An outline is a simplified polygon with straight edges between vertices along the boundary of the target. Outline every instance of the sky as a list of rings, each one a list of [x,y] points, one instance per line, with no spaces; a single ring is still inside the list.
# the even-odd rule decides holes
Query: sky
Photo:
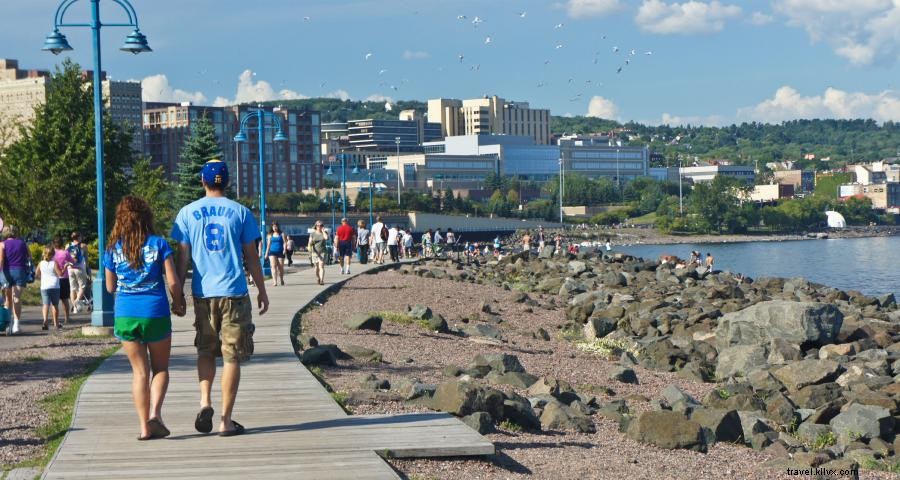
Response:
[[[777,122],[800,118],[873,118],[878,121],[900,120],[900,68],[900,0],[415,0],[131,0],[154,52],[135,56],[117,51],[129,30],[110,27],[103,29],[103,67],[114,80],[142,80],[146,101],[188,101],[205,105],[325,96],[387,102],[401,99],[472,98],[490,94],[548,109],[555,115],[585,115],[647,123],[724,125],[744,121]],[[0,57],[19,59],[21,68],[50,68],[61,59],[40,50],[59,0],[0,0]],[[62,28],[75,50],[69,56],[87,68],[91,63],[90,30],[85,28]],[[103,20],[113,23],[124,18],[121,8],[111,0],[100,0]],[[78,23],[89,16],[89,1],[80,0],[67,12],[66,22]]]

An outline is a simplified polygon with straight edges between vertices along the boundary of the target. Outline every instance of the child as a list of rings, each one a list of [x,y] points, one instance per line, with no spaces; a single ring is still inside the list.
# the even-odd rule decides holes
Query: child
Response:
[[[62,271],[57,263],[53,259],[55,251],[53,247],[49,245],[44,247],[42,254],[42,260],[35,269],[35,276],[40,279],[41,283],[42,312],[43,318],[42,330],[48,330],[48,316],[52,310],[52,318],[54,326],[58,329],[62,328],[59,322],[60,278]]]
[[[114,334],[121,340],[133,371],[132,393],[139,420],[141,433],[137,440],[146,440],[166,437],[170,433],[161,419],[161,408],[169,382],[168,366],[171,347],[171,317],[165,288],[167,283],[172,297],[172,312],[180,316],[184,315],[186,307],[181,283],[176,273],[172,249],[164,238],[153,233],[153,214],[146,202],[136,197],[126,195],[116,209],[115,224],[111,233],[109,246],[103,257],[107,292],[116,294],[114,309]]]

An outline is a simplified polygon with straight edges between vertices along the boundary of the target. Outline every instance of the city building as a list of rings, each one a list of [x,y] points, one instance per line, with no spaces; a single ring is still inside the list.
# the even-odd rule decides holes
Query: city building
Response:
[[[401,188],[421,191],[426,190],[465,189],[473,189],[482,188],[486,177],[498,172],[499,166],[498,160],[495,156],[481,155],[410,154],[369,160],[367,166],[372,171],[386,170],[384,184],[390,189],[396,189],[397,167],[402,165],[400,172]]]
[[[34,108],[46,102],[46,90],[51,73],[46,70],[23,70],[19,68],[18,61],[13,59],[0,59],[0,122],[10,122],[15,125],[28,124],[34,119]],[[140,82],[125,82],[108,80],[104,71],[101,75],[101,85],[105,106],[110,117],[114,122],[130,131],[133,136],[132,149],[137,153],[142,152],[141,118],[142,106],[142,91]],[[9,133],[13,136],[7,141],[14,141],[18,134],[18,129],[12,129]],[[84,71],[84,76],[90,82],[93,77],[93,71]]]
[[[845,200],[852,197],[868,197],[872,202],[872,208],[875,209],[893,211],[900,209],[900,183],[890,182],[891,183],[871,184],[866,185],[858,183],[841,185],[839,194],[841,199]]]
[[[726,176],[736,178],[744,181],[752,185],[755,180],[755,173],[753,167],[736,165],[719,165],[697,166],[679,168],[680,172],[684,180],[689,180],[695,183],[710,182],[718,176]]]
[[[428,120],[441,124],[441,137],[465,135],[483,135],[487,134],[521,136],[531,137],[536,144],[546,145],[551,143],[550,128],[550,111],[546,109],[532,109],[527,102],[512,102],[496,96],[486,96],[482,98],[465,100],[449,99],[433,99],[428,101]]]
[[[791,198],[795,195],[795,185],[788,183],[775,183],[777,184],[755,185],[753,190],[750,194],[750,200],[755,202],[766,203],[774,202],[780,199]]]
[[[809,193],[813,191],[815,187],[815,171],[803,170],[791,169],[793,170],[777,170],[773,172],[774,182],[781,184],[790,184],[794,186],[795,192],[800,193]]]
[[[565,172],[576,172],[591,178],[607,178],[617,183],[622,184],[639,177],[649,176],[649,147],[625,146],[612,142],[606,137],[592,137],[572,136],[559,139],[560,158]]]
[[[243,106],[217,107],[195,106],[188,103],[174,105],[149,104],[144,113],[144,137],[146,154],[154,166],[162,166],[171,179],[181,159],[181,152],[193,126],[200,117],[207,116],[214,126],[223,157],[232,170],[232,182],[239,197],[259,195],[258,146],[256,120],[252,120],[246,127],[248,141],[237,144],[232,140],[239,128],[241,118],[248,112],[254,111],[259,107]],[[286,142],[273,142],[273,133],[268,128],[264,139],[264,152],[267,193],[286,193],[319,188],[322,183],[321,128],[319,112],[293,110],[276,107],[264,107],[265,111],[277,113],[281,117],[283,132],[290,139]],[[266,127],[272,127],[272,119],[266,119]]]
[[[856,183],[864,185],[892,182],[900,182],[900,164],[894,164],[888,163],[882,160],[866,164],[853,165],[853,169],[856,176]]]

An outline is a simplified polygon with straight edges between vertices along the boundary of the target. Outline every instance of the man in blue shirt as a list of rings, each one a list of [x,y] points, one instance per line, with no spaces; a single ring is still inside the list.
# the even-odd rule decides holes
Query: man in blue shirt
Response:
[[[215,357],[223,357],[222,390],[222,414],[219,429],[219,436],[230,436],[244,433],[244,427],[231,418],[240,378],[240,363],[248,360],[253,351],[253,336],[252,309],[244,270],[244,260],[258,291],[257,300],[260,316],[267,311],[269,303],[260,264],[256,259],[256,243],[260,236],[255,218],[247,208],[225,197],[225,190],[229,179],[227,165],[219,160],[211,160],[203,166],[200,177],[207,196],[182,208],[176,218],[171,235],[179,244],[178,274],[180,279],[185,279],[190,258],[193,268],[192,285],[198,358],[197,362],[201,393],[201,409],[195,421],[195,428],[202,433],[212,432],[211,386],[216,374]]]

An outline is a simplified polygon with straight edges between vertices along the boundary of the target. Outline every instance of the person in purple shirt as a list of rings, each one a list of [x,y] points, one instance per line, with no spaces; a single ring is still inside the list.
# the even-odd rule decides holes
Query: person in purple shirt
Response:
[[[0,284],[5,290],[5,307],[12,313],[13,321],[11,328],[11,333],[18,333],[21,314],[21,291],[27,285],[29,253],[26,243],[18,237],[16,228],[10,225],[6,227],[5,232],[6,239],[0,245]]]

